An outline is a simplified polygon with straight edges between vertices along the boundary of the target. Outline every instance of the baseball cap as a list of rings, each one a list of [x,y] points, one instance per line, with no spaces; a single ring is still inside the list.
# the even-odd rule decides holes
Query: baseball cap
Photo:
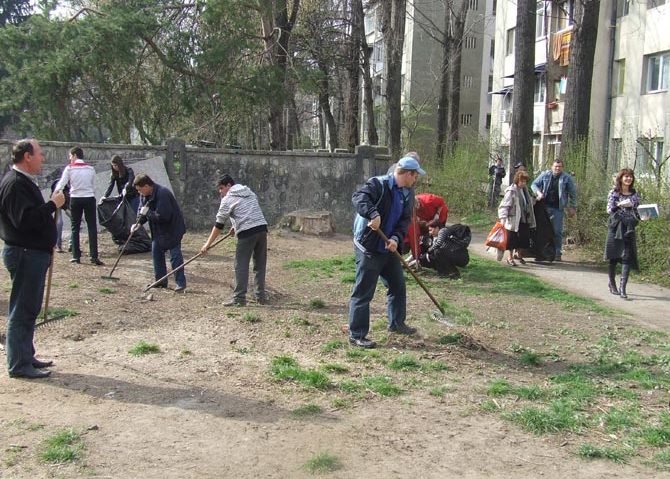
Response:
[[[399,160],[397,166],[404,169],[409,170],[413,170],[417,171],[420,175],[424,175],[427,173],[420,166],[418,161],[414,158],[409,156],[405,156]]]

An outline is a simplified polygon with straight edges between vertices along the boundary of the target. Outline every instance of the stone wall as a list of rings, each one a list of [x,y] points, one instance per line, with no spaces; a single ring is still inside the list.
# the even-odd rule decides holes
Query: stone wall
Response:
[[[341,232],[350,231],[353,215],[351,195],[368,177],[385,173],[391,162],[387,155],[380,155],[378,147],[359,146],[354,153],[245,151],[188,147],[178,140],[172,140],[165,146],[149,146],[90,144],[81,144],[87,161],[93,164],[98,172],[109,171],[109,161],[114,154],[120,154],[127,163],[158,156],[163,158],[174,192],[182,208],[189,229],[210,229],[220,202],[215,181],[221,174],[228,173],[239,183],[247,185],[258,195],[261,206],[269,223],[274,226],[286,214],[295,210],[326,210],[332,213],[336,229]],[[54,142],[41,142],[46,160],[40,181],[43,188],[59,177],[68,160],[68,150],[75,144]],[[3,173],[11,164],[11,142],[0,140],[0,151],[6,151],[0,162]]]

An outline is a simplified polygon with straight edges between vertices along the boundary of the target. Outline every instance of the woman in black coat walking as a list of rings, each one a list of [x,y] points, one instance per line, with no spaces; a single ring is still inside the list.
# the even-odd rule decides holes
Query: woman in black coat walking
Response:
[[[631,268],[638,269],[635,228],[639,220],[637,209],[641,199],[633,187],[635,179],[633,170],[623,167],[616,176],[614,188],[609,192],[607,205],[608,221],[608,232],[605,250],[605,259],[609,260],[608,271],[609,281],[608,286],[610,293],[618,295],[622,298],[627,299],[626,287],[629,274]],[[618,262],[622,262],[622,271],[618,290],[616,284],[616,266]]]

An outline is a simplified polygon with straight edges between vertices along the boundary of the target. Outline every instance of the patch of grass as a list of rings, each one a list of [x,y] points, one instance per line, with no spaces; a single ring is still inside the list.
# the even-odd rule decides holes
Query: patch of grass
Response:
[[[425,361],[421,362],[421,370],[426,372],[435,371],[445,371],[449,370],[449,366],[443,361]]]
[[[346,346],[346,342],[342,340],[331,340],[327,342],[321,347],[321,352],[325,354],[332,352],[338,349],[342,349]]]
[[[521,398],[532,401],[540,399],[546,396],[544,392],[539,386],[534,385],[529,386],[525,386],[519,387],[514,388],[514,394]]]
[[[334,472],[342,467],[340,460],[334,455],[328,452],[319,452],[321,453],[314,454],[307,462],[304,467],[307,471],[313,474],[317,474]]]
[[[304,417],[316,415],[321,414],[323,411],[321,407],[315,404],[306,404],[295,409],[291,411],[291,414],[296,417]]]
[[[473,314],[469,309],[457,306],[451,303],[444,301],[440,301],[440,304],[445,312],[445,317],[452,322],[458,325],[465,326],[470,326],[474,323],[474,318]]]
[[[98,291],[103,294],[115,294],[117,291],[113,288],[107,287],[103,287],[98,289]]]
[[[355,273],[351,273],[347,274],[344,274],[341,279],[341,282],[345,284],[354,284],[355,282]]]
[[[510,394],[513,390],[512,386],[510,385],[508,381],[501,379],[497,379],[490,382],[487,389],[487,394],[491,396],[501,396]]]
[[[365,387],[371,391],[382,396],[392,397],[402,394],[402,389],[393,383],[389,377],[385,376],[371,376],[363,378],[362,382]]]
[[[76,311],[71,309],[59,307],[53,308],[48,308],[48,317],[51,318],[58,316],[59,317],[74,317],[80,314]],[[38,318],[44,320],[44,311],[41,311]]]
[[[500,407],[495,401],[491,400],[485,400],[480,403],[480,409],[485,412],[498,412],[500,409]]]
[[[600,416],[599,422],[603,424],[604,430],[609,433],[616,432],[623,429],[634,427],[640,424],[641,418],[639,408],[636,406],[628,406],[626,407],[612,407],[607,412]]]
[[[438,386],[433,386],[429,391],[429,395],[441,398],[445,396],[446,392],[447,393],[454,389],[447,385],[442,385]]]
[[[260,317],[255,313],[250,312],[246,312],[242,315],[241,320],[250,323],[257,323],[261,321]]]
[[[131,347],[132,348],[128,351],[131,355],[136,357],[148,354],[160,353],[159,345],[155,344],[147,343],[146,341],[142,340]]]
[[[518,358],[520,363],[525,365],[532,366],[539,366],[542,362],[540,354],[534,351],[528,350],[521,353]]]
[[[352,406],[352,401],[348,399],[344,398],[334,398],[331,402],[332,407],[336,409],[346,409]]]
[[[579,432],[586,424],[586,419],[583,414],[576,408],[574,402],[563,400],[556,400],[551,402],[546,408],[530,407],[525,407],[513,412],[503,415],[503,417],[517,424],[525,430],[538,435],[563,431]]]
[[[321,299],[319,298],[314,298],[309,301],[309,307],[312,309],[322,309],[326,307],[326,303]]]
[[[389,368],[396,371],[404,371],[417,370],[421,368],[419,360],[412,355],[408,354],[403,354],[393,359],[388,365]]]
[[[309,320],[298,315],[295,315],[290,317],[290,321],[295,324],[301,326],[310,326],[311,324]]]
[[[322,369],[327,372],[339,374],[347,373],[350,369],[345,366],[338,364],[329,363],[322,366]]]
[[[658,469],[665,470],[670,470],[670,450],[664,450],[666,451],[661,451],[654,454],[649,462],[652,466]]]
[[[343,392],[353,394],[361,392],[363,390],[363,386],[359,383],[353,380],[345,379],[338,384],[338,388]]]
[[[39,456],[42,461],[50,463],[59,464],[75,461],[80,458],[80,454],[84,447],[80,434],[71,429],[63,429],[56,432],[45,440],[43,449]]]
[[[272,359],[271,366],[271,370],[276,379],[281,380],[291,380],[308,387],[312,387],[318,389],[325,389],[331,386],[331,381],[325,373],[311,369],[304,369],[299,366],[296,360],[288,356],[280,356]]]
[[[443,335],[439,337],[436,341],[438,344],[444,344],[442,345],[451,344],[458,344],[463,338],[463,334],[461,333],[450,333],[452,334]]]
[[[639,431],[639,436],[642,441],[651,446],[658,447],[662,447],[670,445],[670,425],[662,425],[658,427],[646,427]]]
[[[355,270],[355,259],[353,255],[348,255],[339,257],[319,259],[309,259],[288,261],[283,265],[285,269],[293,269],[314,272],[321,276],[332,277],[334,273],[350,273]]]
[[[77,289],[79,287],[77,283],[68,283],[67,287],[71,289]]]
[[[579,448],[578,455],[583,458],[594,459],[607,459],[619,464],[625,463],[628,456],[632,455],[633,453],[632,449],[601,447],[597,446],[588,443],[584,443]]]
[[[188,349],[185,348],[180,351],[179,356],[180,358],[184,358],[192,355],[193,353]]]
[[[379,358],[380,356],[379,351],[371,349],[365,349],[356,347],[352,347],[346,351],[346,357],[353,360],[367,360],[371,358]]]

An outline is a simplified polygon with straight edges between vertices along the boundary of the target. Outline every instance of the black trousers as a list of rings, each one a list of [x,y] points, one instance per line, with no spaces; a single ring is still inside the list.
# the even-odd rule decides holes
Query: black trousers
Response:
[[[96,209],[96,202],[95,197],[85,197],[87,198],[72,197],[70,200],[72,243],[72,257],[78,260],[81,256],[80,241],[80,232],[82,217],[86,220],[89,242],[89,251],[91,259],[98,258],[97,228]]]

